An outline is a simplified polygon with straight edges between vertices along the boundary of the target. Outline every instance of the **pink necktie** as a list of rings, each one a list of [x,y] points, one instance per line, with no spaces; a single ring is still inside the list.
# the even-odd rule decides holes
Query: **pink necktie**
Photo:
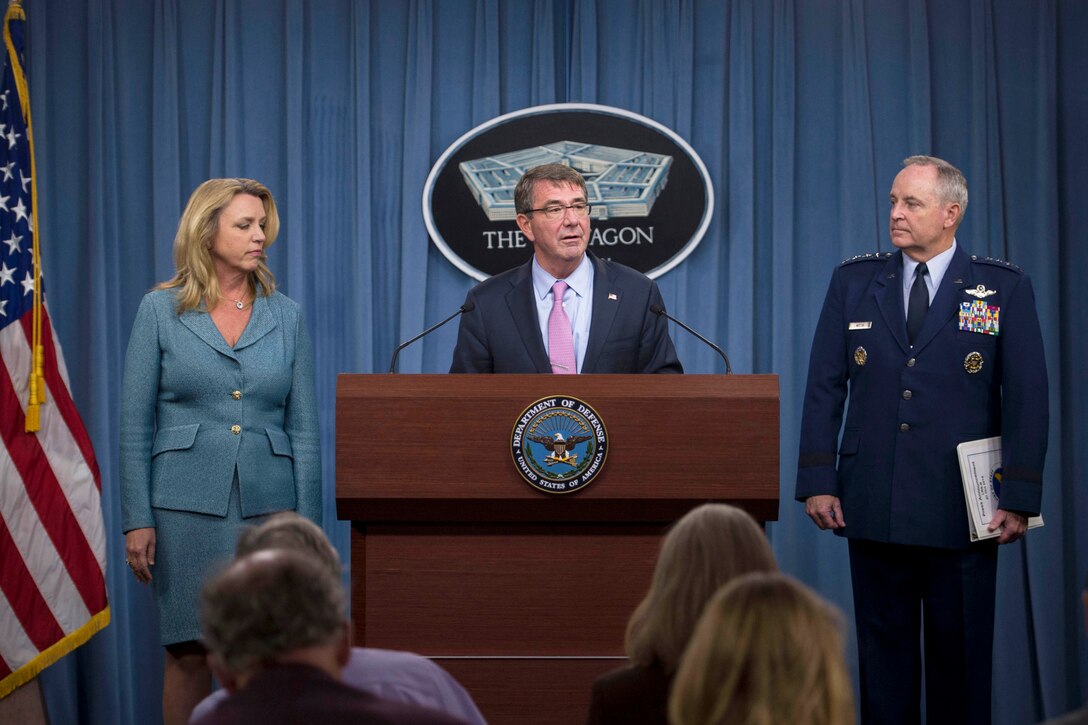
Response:
[[[552,288],[553,304],[548,323],[549,345],[549,355],[553,374],[577,374],[572,331],[570,321],[563,307],[563,296],[568,287],[567,282],[559,280],[555,282]]]

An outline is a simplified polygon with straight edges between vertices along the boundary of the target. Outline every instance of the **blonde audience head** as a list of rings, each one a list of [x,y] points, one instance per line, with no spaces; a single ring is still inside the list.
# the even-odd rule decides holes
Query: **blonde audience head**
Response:
[[[669,722],[673,725],[774,725],[781,723],[806,723],[812,725],[852,725],[854,721],[853,695],[844,660],[840,613],[796,580],[779,573],[754,573],[739,577],[722,588],[708,603],[682,659],[669,699]]]
[[[675,672],[684,649],[706,602],[723,584],[740,575],[750,572],[768,572],[777,570],[775,558],[764,533],[757,523],[743,510],[724,504],[705,504],[689,512],[675,524],[664,539],[649,591],[630,618],[627,629],[626,648],[631,664],[646,667],[657,665],[670,674]]]

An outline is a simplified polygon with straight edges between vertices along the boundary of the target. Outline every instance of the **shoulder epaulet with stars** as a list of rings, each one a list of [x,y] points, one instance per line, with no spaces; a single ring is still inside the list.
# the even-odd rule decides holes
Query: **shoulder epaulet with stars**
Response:
[[[888,252],[879,252],[875,253],[869,253],[856,255],[841,262],[839,266],[843,266],[859,262],[870,261],[877,261],[884,262],[894,253]]]
[[[1022,273],[1023,269],[1017,265],[1016,265],[1004,260],[992,257],[981,257],[973,255],[971,257],[971,261],[975,263],[982,263],[1014,270]]]

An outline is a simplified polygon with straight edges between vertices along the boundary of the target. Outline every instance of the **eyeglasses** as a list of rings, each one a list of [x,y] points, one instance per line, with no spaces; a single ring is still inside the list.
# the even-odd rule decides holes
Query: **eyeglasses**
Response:
[[[565,206],[556,204],[537,209],[530,209],[522,213],[527,214],[538,212],[542,213],[546,219],[553,221],[560,218],[568,208],[573,210],[575,216],[579,218],[586,217],[591,213],[592,205],[584,202],[578,202]]]

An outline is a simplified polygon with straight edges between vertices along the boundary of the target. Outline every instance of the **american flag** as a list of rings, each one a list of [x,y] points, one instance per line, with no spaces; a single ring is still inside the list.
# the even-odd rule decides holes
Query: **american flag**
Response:
[[[23,67],[26,17],[19,3],[10,4],[4,19],[4,61],[0,98],[0,628],[0,698],[6,696],[108,624],[110,615],[105,588],[105,539],[101,505],[101,481],[94,452],[69,391],[67,371],[44,304],[36,257],[32,139],[27,87]],[[32,387],[31,376],[42,382]]]

